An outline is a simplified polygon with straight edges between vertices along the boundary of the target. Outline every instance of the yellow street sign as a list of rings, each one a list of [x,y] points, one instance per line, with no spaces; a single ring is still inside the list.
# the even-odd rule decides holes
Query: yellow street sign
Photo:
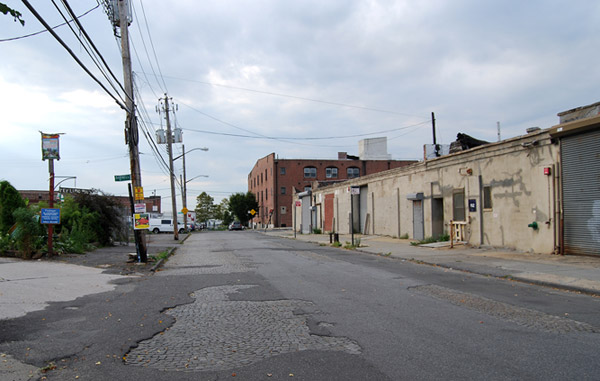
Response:
[[[180,211],[184,214],[186,214],[190,211],[186,208],[184,208]]]
[[[137,200],[144,200],[143,187],[134,187],[134,199]]]
[[[250,213],[253,217],[257,212],[253,209],[250,211]]]

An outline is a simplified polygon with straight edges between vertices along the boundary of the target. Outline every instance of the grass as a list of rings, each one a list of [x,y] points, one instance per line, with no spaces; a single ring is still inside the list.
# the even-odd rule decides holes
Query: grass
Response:
[[[408,239],[409,237],[408,233],[406,233],[402,235],[398,238],[401,239]]]
[[[344,248],[347,249],[355,249],[359,247],[361,247],[361,240],[357,238],[357,239],[354,240],[354,244],[348,241],[345,242]]]
[[[412,246],[416,246],[424,244],[428,244],[438,242],[443,242],[451,240],[448,234],[443,234],[437,238],[431,237],[427,237],[424,239],[420,241],[414,241],[410,243]]]
[[[335,242],[331,245],[334,247],[340,247],[343,245],[338,241]]]
[[[170,250],[165,250],[155,255],[150,256],[150,259],[154,261],[155,262],[157,262],[162,259],[162,260],[166,260],[169,256],[170,254]]]

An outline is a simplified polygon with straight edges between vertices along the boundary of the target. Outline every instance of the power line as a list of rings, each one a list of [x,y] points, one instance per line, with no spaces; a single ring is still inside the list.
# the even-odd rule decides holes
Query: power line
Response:
[[[28,0],[21,0],[24,4],[29,10],[48,31],[63,47],[87,74],[114,100],[122,109],[127,111],[127,107],[122,103],[100,82],[81,61],[67,45],[52,29],[50,26],[33,7]]]
[[[108,71],[114,80],[125,94],[127,94],[123,86],[112,71],[101,53],[96,46],[83,26],[79,21],[76,16],[69,4],[67,0],[61,0],[67,11],[74,21],[85,38],[89,43],[94,51]],[[105,74],[105,78],[112,84],[109,78]],[[103,72],[103,70],[97,65],[99,69]],[[113,85],[113,89],[117,90]]]
[[[428,120],[430,119],[415,115],[382,109],[353,105],[337,102],[316,99],[280,93],[259,90],[247,88],[201,81],[170,76],[163,76],[167,78],[203,84],[211,86],[227,88],[262,94],[289,98],[313,102],[338,106],[365,110],[370,111],[399,115],[409,117],[415,117]]]
[[[141,6],[145,24],[148,35],[152,49],[160,76],[166,92],[168,93],[168,89],[163,76],[157,56],[153,41],[148,24],[147,17],[146,19],[145,9],[142,1],[140,0],[140,4]]]
[[[41,34],[49,31],[47,30],[42,30],[40,31],[21,36],[11,38],[1,39],[0,38],[0,42],[4,42],[18,40],[30,37]],[[77,17],[78,18],[85,16],[100,6],[99,2],[96,6],[90,9]],[[58,28],[62,26],[63,26],[72,21],[72,20],[57,25],[51,28],[54,29]]]

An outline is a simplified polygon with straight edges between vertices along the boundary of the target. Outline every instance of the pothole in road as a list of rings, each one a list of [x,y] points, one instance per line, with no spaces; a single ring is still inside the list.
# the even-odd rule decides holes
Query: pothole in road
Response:
[[[127,355],[126,363],[130,365],[149,367],[163,370],[218,371],[248,365],[276,355],[306,350],[341,351],[352,354],[361,354],[361,348],[356,342],[344,337],[319,336],[311,333],[307,323],[308,316],[295,314],[295,311],[313,308],[313,303],[297,300],[259,301],[230,301],[227,295],[255,286],[249,285],[211,287],[196,291],[193,295],[195,302],[165,311],[175,317],[177,321],[170,329],[142,342]]]
[[[524,308],[493,300],[484,297],[447,288],[435,285],[424,285],[410,288],[411,291],[415,291],[435,298],[441,300],[447,301],[455,305],[460,306],[486,314],[490,316],[502,319],[530,328],[556,333],[584,332],[595,333],[600,332],[600,329],[588,324],[570,319],[544,313],[540,311]]]

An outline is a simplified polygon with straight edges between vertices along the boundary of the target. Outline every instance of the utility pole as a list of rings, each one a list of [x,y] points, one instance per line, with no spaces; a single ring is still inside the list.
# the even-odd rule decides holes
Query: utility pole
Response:
[[[173,217],[174,235],[174,240],[178,240],[178,231],[177,210],[175,192],[175,178],[173,164],[173,155],[172,150],[173,140],[173,136],[170,123],[170,118],[169,99],[166,93],[164,99],[164,109],[166,121],[167,129],[167,146],[169,161],[169,172],[171,190],[172,210]]]
[[[135,201],[144,201],[139,157],[138,140],[139,139],[137,121],[135,115],[135,111],[131,63],[130,50],[128,34],[128,12],[125,0],[118,0],[119,28],[120,28],[122,57],[124,78],[124,84],[126,95],[126,104],[127,112],[125,132],[126,134],[126,143],[129,147],[131,177],[131,181],[134,189]],[[134,235],[139,262],[147,262],[147,253],[146,240],[142,230],[134,230]],[[132,216],[135,210],[131,210]]]
[[[185,147],[183,143],[182,146],[182,151],[183,169],[182,190],[182,199],[183,211],[185,211],[185,213],[183,213],[184,223],[184,229],[186,229],[186,231],[188,227],[187,220],[187,202],[186,197],[187,199],[186,178],[186,172],[185,151]]]
[[[439,157],[440,155],[439,151],[439,147],[437,143],[436,133],[435,116],[434,112],[431,112],[432,127],[433,137],[434,152],[436,157]]]

